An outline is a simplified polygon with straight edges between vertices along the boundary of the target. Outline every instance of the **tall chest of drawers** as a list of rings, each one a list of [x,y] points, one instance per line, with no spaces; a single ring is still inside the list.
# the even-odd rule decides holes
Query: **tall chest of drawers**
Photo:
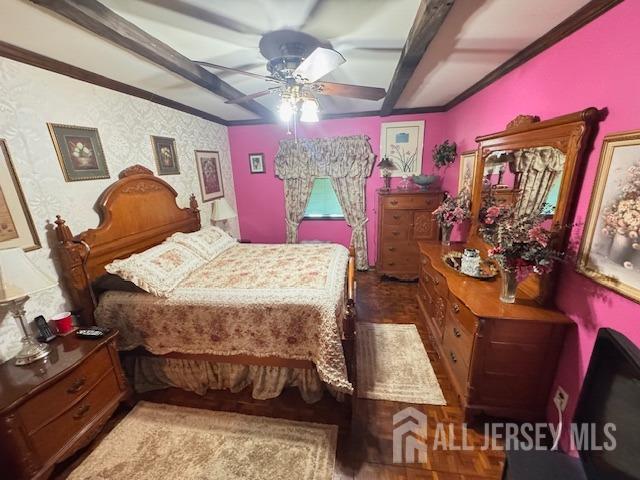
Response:
[[[101,340],[79,339],[73,334],[55,340],[50,344],[51,352],[47,358],[23,367],[14,366],[12,359],[0,366],[0,473],[0,477],[15,479],[46,479],[55,465],[86,445],[96,436],[128,392],[128,388],[119,361],[115,346],[117,331],[113,331]]]
[[[468,420],[481,414],[527,421],[543,421],[546,417],[546,410],[558,360],[566,332],[572,323],[570,319],[555,309],[538,306],[533,299],[518,295],[516,304],[506,304],[499,301],[500,279],[483,281],[463,275],[445,265],[441,257],[448,248],[420,241],[420,272],[417,299],[420,315],[427,329],[430,341],[438,353],[456,391]]]
[[[442,201],[443,193],[439,191],[393,190],[388,191],[380,190],[378,194],[378,255],[376,266],[378,273],[405,280],[416,279],[419,273],[419,255],[417,241],[437,241],[439,237],[439,229],[432,213]]]

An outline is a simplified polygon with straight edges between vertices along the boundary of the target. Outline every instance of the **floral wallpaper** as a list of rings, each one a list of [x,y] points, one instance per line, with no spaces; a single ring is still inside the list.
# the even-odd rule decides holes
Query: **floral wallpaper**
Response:
[[[0,137],[6,140],[18,177],[20,181],[43,248],[28,254],[40,270],[58,279],[50,245],[54,245],[55,235],[52,228],[56,213],[62,215],[74,234],[98,225],[99,218],[93,207],[100,193],[116,180],[120,171],[133,164],[141,164],[157,173],[150,136],[155,135],[175,138],[181,174],[162,176],[179,192],[178,201],[182,207],[188,206],[189,195],[194,192],[200,204],[201,200],[194,154],[195,149],[219,151],[226,199],[236,208],[227,127],[144,100],[6,59],[0,57]],[[111,179],[67,183],[64,179],[47,126],[47,122],[98,128]],[[63,291],[57,287],[33,296],[26,304],[28,321],[41,314],[47,318],[69,307]],[[20,332],[12,315],[3,310],[0,314],[0,362],[5,361],[19,351]],[[202,225],[210,224],[211,203],[201,204]],[[229,228],[234,237],[239,235],[237,219],[229,221]]]

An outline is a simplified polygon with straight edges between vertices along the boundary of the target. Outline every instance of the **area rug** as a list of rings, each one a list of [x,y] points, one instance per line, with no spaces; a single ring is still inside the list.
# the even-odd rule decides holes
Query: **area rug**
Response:
[[[170,405],[140,402],[102,441],[98,446],[67,478],[75,480],[84,479],[114,479],[158,480],[162,479],[201,480],[217,479],[226,480],[308,479],[313,480],[331,479],[334,467],[337,432],[337,425],[326,425],[180,407]]]
[[[358,396],[362,398],[397,401],[418,404],[447,405],[417,329],[414,324],[376,324],[375,323],[357,323],[356,349],[357,355],[357,380]]]

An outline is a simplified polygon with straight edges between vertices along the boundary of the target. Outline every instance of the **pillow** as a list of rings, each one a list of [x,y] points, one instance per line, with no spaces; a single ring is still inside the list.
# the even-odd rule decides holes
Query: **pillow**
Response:
[[[135,293],[146,292],[142,289],[133,283],[125,280],[117,275],[106,273],[108,274],[103,275],[93,282],[93,289],[98,295],[107,291],[117,291]]]
[[[221,229],[214,226],[210,226],[195,232],[189,233],[177,233],[171,236],[168,240],[186,247],[204,259],[210,261],[227,249],[237,244],[236,240]]]
[[[204,259],[182,245],[174,242],[165,242],[141,253],[132,255],[126,259],[114,261],[105,267],[106,271],[133,283],[144,290],[156,296],[165,297],[182,281],[196,269],[206,263]]]

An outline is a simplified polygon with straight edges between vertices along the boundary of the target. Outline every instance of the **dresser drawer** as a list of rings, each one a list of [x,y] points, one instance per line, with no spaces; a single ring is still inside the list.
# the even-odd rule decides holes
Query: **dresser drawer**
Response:
[[[91,389],[102,375],[112,367],[110,356],[106,348],[102,348],[90,356],[80,365],[69,373],[66,377],[29,400],[19,409],[19,414],[28,433],[31,433],[64,411],[78,398]]]
[[[457,356],[468,365],[470,364],[474,337],[473,333],[468,332],[452,314],[450,310],[447,315],[443,340],[445,347],[453,349],[457,352]]]
[[[478,319],[456,296],[449,292],[449,312],[452,317],[457,320],[466,331],[472,336],[476,331],[478,323]]]
[[[431,196],[421,195],[417,195],[402,195],[385,197],[383,200],[384,207],[390,209],[418,209],[435,210],[440,203],[440,196]]]
[[[408,211],[395,210],[391,211],[388,211],[383,215],[382,222],[385,225],[407,225],[411,224],[413,219],[412,212]]]
[[[381,225],[382,233],[381,233],[383,241],[387,242],[400,241],[405,241],[409,240],[410,230],[410,225]]]
[[[438,272],[431,268],[429,264],[425,264],[427,265],[423,265],[423,278],[426,285],[432,284],[434,291],[446,299],[448,295],[448,288],[444,276]]]
[[[111,371],[73,407],[39,430],[30,437],[30,441],[36,453],[43,462],[58,452],[79,432],[86,426],[111,403],[120,397],[120,389],[114,372]]]
[[[445,355],[445,359],[449,366],[450,370],[453,374],[454,382],[458,384],[459,389],[458,393],[464,397],[467,393],[467,384],[469,369],[469,367],[462,357],[461,353],[454,347],[443,344],[443,350]]]
[[[416,241],[399,241],[397,242],[389,241],[384,243],[381,247],[381,252],[383,256],[387,257],[391,255],[406,254],[412,257],[412,261],[418,261],[419,249]]]
[[[383,268],[392,270],[395,269],[409,270],[418,272],[417,257],[417,253],[405,252],[398,252],[388,253],[384,252],[382,256],[382,264]]]

